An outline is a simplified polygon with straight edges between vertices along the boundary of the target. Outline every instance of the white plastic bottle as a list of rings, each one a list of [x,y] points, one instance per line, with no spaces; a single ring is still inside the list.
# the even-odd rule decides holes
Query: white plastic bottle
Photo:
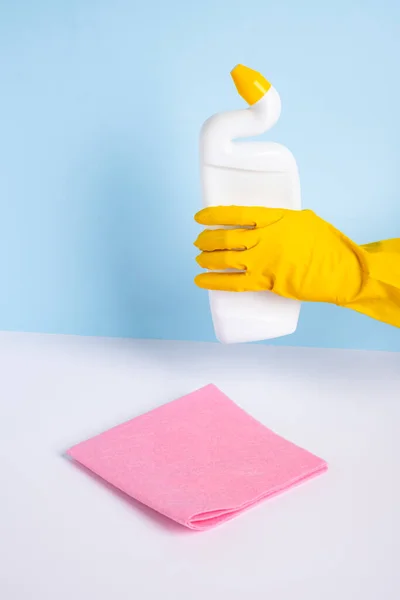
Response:
[[[281,104],[278,92],[260,73],[239,64],[230,72],[239,93],[250,105],[247,109],[216,114],[205,122],[201,131],[200,142],[201,170],[204,206],[228,205],[259,206],[294,209],[301,209],[300,183],[296,162],[290,151],[282,145],[270,142],[237,142],[237,138],[246,138],[259,135],[270,129],[279,120]],[[270,292],[232,292],[210,291],[210,302],[215,332],[219,341],[225,343],[251,342],[275,338],[293,333],[297,327],[300,309],[300,302],[282,298]]]

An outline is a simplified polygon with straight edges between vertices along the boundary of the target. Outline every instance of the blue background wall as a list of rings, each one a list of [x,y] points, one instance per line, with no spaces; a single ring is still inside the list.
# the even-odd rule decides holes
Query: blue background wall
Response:
[[[191,218],[200,205],[197,141],[201,124],[212,112],[243,106],[230,81],[229,70],[239,61],[262,71],[278,88],[285,104],[281,120],[270,137],[289,146],[300,163],[304,203],[360,242],[400,235],[400,3],[396,0],[338,0],[332,4],[308,0],[251,1],[206,0],[196,3],[180,0],[139,2],[130,0],[33,0],[0,2],[0,329],[82,334],[204,340],[214,340],[206,295],[191,284],[196,271],[192,242],[198,231]],[[347,311],[325,306],[304,306],[298,334],[282,342],[309,345],[400,350],[400,332]]]

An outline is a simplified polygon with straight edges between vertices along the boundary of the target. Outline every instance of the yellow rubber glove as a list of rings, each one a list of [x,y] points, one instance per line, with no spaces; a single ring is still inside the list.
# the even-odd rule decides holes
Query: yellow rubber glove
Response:
[[[295,211],[257,207],[228,206],[208,208],[195,215],[196,221],[205,226],[229,226],[235,229],[207,229],[200,234],[195,244],[202,252],[197,259],[200,266],[211,271],[238,270],[232,273],[204,273],[195,278],[196,284],[201,288],[239,292],[270,290],[281,296],[306,301],[333,303],[359,312],[381,321],[400,327],[400,239],[359,246],[311,211]]]

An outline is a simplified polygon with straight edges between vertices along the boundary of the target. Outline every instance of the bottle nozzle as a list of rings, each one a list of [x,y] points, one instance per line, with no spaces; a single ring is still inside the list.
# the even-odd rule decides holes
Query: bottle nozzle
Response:
[[[252,105],[259,101],[269,90],[271,87],[271,83],[266,80],[265,77],[258,72],[239,63],[231,72],[232,78],[239,94],[248,104]]]

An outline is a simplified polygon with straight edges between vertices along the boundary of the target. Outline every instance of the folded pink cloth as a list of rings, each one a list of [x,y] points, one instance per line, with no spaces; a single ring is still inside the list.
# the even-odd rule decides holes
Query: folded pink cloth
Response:
[[[215,386],[210,385],[109,430],[71,448],[67,453],[74,459],[133,498],[187,527],[197,530],[204,530],[228,520],[261,501],[325,471],[327,466],[323,460],[287,441],[265,427],[238,407]]]

